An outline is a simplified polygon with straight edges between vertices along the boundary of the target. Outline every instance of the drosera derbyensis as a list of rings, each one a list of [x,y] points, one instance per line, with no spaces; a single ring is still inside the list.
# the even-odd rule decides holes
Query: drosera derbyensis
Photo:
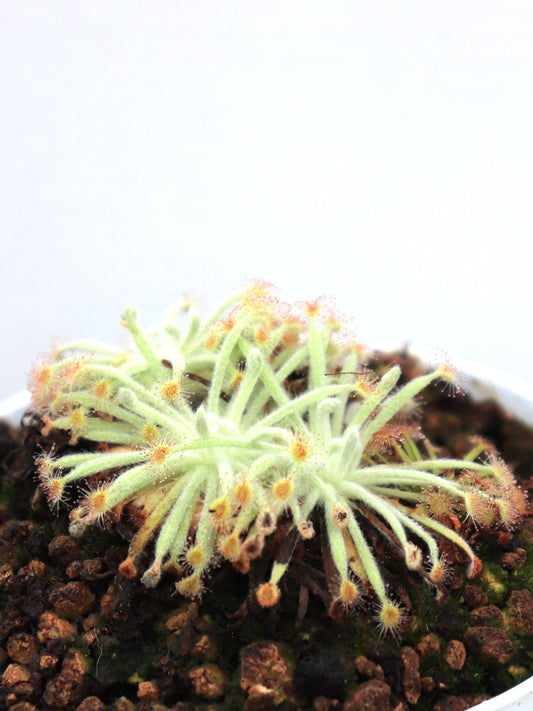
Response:
[[[383,568],[368,540],[367,529],[374,525],[403,557],[407,569],[416,571],[438,592],[446,583],[446,565],[439,544],[444,540],[461,550],[467,561],[467,576],[477,575],[482,562],[452,524],[459,515],[480,527],[514,527],[525,513],[526,501],[512,474],[499,457],[473,441],[472,450],[462,460],[439,456],[422,434],[417,423],[423,389],[438,381],[453,387],[457,376],[448,362],[399,386],[400,366],[393,366],[380,376],[368,368],[364,351],[343,328],[343,322],[325,298],[291,305],[280,300],[270,285],[259,280],[225,302],[204,322],[188,300],[174,310],[163,326],[146,332],[140,324],[137,309],[129,306],[120,320],[133,339],[127,351],[87,341],[61,346],[49,361],[37,364],[30,379],[34,411],[41,417],[45,434],[55,428],[69,433],[74,452],[60,456],[45,452],[37,460],[41,487],[53,509],[66,503],[66,492],[87,481],[85,491],[71,513],[70,533],[80,537],[90,524],[112,525],[127,503],[143,508],[143,518],[120,569],[129,578],[141,575],[145,586],[156,586],[165,571],[178,571],[177,591],[188,597],[200,597],[208,571],[225,560],[246,572],[282,525],[290,531],[267,579],[254,590],[257,603],[266,608],[282,603],[282,582],[297,544],[304,545],[321,531],[333,611],[356,609],[363,591],[376,601],[376,624],[382,633],[398,631],[405,618],[402,606],[389,596]],[[149,548],[153,561],[146,571],[138,569],[140,552]],[[89,451],[86,442],[99,443],[98,451]]]

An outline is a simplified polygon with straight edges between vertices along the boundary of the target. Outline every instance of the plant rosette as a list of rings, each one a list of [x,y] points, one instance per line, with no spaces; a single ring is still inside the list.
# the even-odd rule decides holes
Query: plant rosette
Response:
[[[32,377],[32,408],[41,416],[45,431],[64,430],[74,448],[80,439],[100,443],[96,452],[43,453],[38,460],[41,486],[53,508],[65,504],[65,488],[95,479],[70,515],[70,535],[81,536],[89,526],[116,521],[116,510],[131,501],[147,512],[119,571],[128,578],[140,577],[146,587],[156,587],[165,571],[184,570],[176,585],[177,593],[193,599],[200,596],[211,567],[225,558],[245,573],[280,527],[286,539],[276,552],[268,579],[255,588],[256,603],[267,609],[280,604],[281,588],[298,540],[313,538],[319,510],[327,544],[323,546],[333,617],[357,605],[361,589],[375,600],[377,628],[383,633],[401,633],[402,606],[389,597],[386,582],[357,517],[369,515],[403,556],[407,569],[416,571],[437,594],[442,593],[447,573],[438,540],[461,550],[467,576],[475,577],[482,565],[469,544],[432,509],[443,503],[471,520],[478,526],[514,527],[525,512],[525,500],[510,471],[493,451],[478,443],[460,460],[440,457],[412,423],[411,414],[418,406],[418,395],[433,381],[455,386],[455,371],[444,364],[399,386],[400,368],[394,365],[378,377],[366,368],[367,356],[358,344],[337,338],[340,327],[337,317],[323,299],[301,305],[298,314],[273,298],[263,285],[255,285],[224,305],[204,325],[187,304],[188,324],[182,331],[170,320],[161,331],[143,332],[134,309],[127,309],[122,322],[134,338],[135,354],[92,343],[79,343],[60,349],[50,361],[37,366]],[[458,364],[465,377],[465,389],[476,399],[497,399],[513,416],[533,424],[533,395],[525,384],[464,360]],[[481,711],[511,711],[533,692],[531,679],[477,707]],[[27,402],[27,392],[0,404],[0,417],[13,417]],[[147,546],[153,551],[151,565],[139,568],[139,559]]]

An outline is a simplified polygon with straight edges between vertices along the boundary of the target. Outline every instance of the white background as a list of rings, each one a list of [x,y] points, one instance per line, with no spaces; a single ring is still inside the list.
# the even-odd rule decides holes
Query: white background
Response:
[[[0,1],[0,329],[1,345],[0,398],[23,388],[32,361],[55,341],[85,337],[121,343],[118,319],[125,305],[136,302],[148,325],[184,292],[196,296],[206,313],[221,298],[242,287],[246,276],[260,276],[276,283],[289,299],[310,299],[321,293],[332,294],[364,341],[414,342],[497,366],[533,384],[531,297],[533,203],[533,6],[531,1],[293,1],[45,1]]]

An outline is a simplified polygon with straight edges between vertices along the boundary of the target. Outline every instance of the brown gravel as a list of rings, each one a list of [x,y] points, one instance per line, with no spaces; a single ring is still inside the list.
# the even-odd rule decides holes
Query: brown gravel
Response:
[[[351,694],[342,706],[342,711],[391,711],[391,688],[388,684],[376,679],[365,682],[359,686],[357,690]]]
[[[394,705],[393,711],[409,711],[408,709],[408,705],[405,702],[401,701],[395,706]]]
[[[86,679],[85,665],[81,652],[75,651],[68,652],[63,661],[60,673],[47,683],[43,695],[43,700],[53,709],[64,709],[70,705],[80,702],[84,694]]]
[[[258,684],[269,689],[274,689],[289,681],[288,666],[280,651],[278,645],[268,641],[257,641],[244,648],[241,658],[241,667],[240,686],[243,691],[247,691],[251,687]]]
[[[446,662],[451,669],[455,671],[459,671],[463,668],[466,658],[466,652],[464,644],[458,640],[450,640],[445,649],[444,655]]]
[[[385,677],[383,669],[380,665],[373,662],[363,655],[359,655],[355,661],[355,666],[357,673],[369,679],[376,679],[384,681]]]
[[[249,688],[247,697],[244,703],[244,711],[269,711],[276,708],[285,698],[284,694],[280,692],[279,688],[274,689],[270,689],[260,684],[255,684]]]
[[[138,684],[137,698],[147,701],[155,701],[159,699],[160,691],[158,686],[155,682],[151,681],[143,681]]]
[[[472,610],[470,617],[471,622],[475,625],[485,625],[492,622],[503,623],[503,612],[495,605],[486,605]]]
[[[84,615],[90,611],[93,607],[95,602],[95,596],[86,582],[80,581],[73,581],[66,584],[57,583],[52,590],[49,599],[55,610],[58,614],[69,619]]]
[[[40,616],[38,622],[38,630],[37,634],[38,640],[41,644],[47,644],[55,640],[59,640],[66,643],[74,640],[76,635],[76,629],[74,625],[51,611],[47,611]]]
[[[115,704],[115,707],[113,711],[134,711],[135,706],[132,701],[129,700],[124,697],[120,697]]]
[[[213,664],[209,664],[191,671],[188,676],[196,695],[200,698],[205,699],[210,701],[222,697],[227,686],[227,680],[225,674],[219,666]]]
[[[488,604],[488,596],[485,592],[480,586],[474,585],[466,585],[464,591],[464,601],[467,606],[475,609]]]
[[[80,561],[79,576],[82,580],[89,581],[95,581],[109,576],[109,572],[103,558],[99,557],[87,560]]]
[[[484,626],[475,626],[468,629],[464,636],[464,643],[469,652],[480,656],[486,660],[498,664],[506,664],[513,656],[515,649],[506,631],[502,629]]]
[[[429,694],[434,691],[436,687],[436,683],[432,676],[421,677],[421,689],[423,694]]]
[[[59,663],[59,657],[54,655],[48,654],[40,654],[38,658],[38,662],[37,666],[45,678],[55,671]]]
[[[103,596],[100,604],[102,616],[106,619],[116,622],[121,622],[128,619],[131,609],[131,601],[127,595],[122,594],[117,581],[113,580],[110,584],[106,592]]]
[[[78,541],[70,536],[66,535],[60,535],[53,538],[48,545],[48,553],[52,561],[58,565],[63,567],[66,566],[78,557],[79,549]]]
[[[527,558],[527,551],[523,548],[518,548],[514,551],[505,553],[501,559],[501,564],[503,569],[510,572],[518,569],[526,562]]]
[[[190,653],[192,657],[200,658],[203,661],[210,661],[216,658],[218,654],[218,650],[213,639],[210,635],[204,634],[196,641],[192,648]]]
[[[434,707],[434,711],[468,711],[474,703],[471,697],[465,697],[450,695],[444,697],[437,702]]]
[[[429,655],[436,654],[440,651],[441,645],[441,641],[437,634],[433,633],[429,633],[421,638],[416,648],[419,653],[421,657],[425,657]]]
[[[318,696],[313,699],[312,711],[337,711],[341,709],[341,703],[336,699],[331,699],[327,697],[323,696]]]
[[[419,667],[419,657],[416,651],[412,647],[404,646],[401,651],[401,658],[403,666],[402,678],[401,682],[405,698],[409,704],[416,705],[420,697],[421,689]]]
[[[520,635],[533,635],[533,594],[527,589],[512,592],[508,602],[510,613],[510,617],[509,622],[511,627],[514,632]]]
[[[11,705],[20,699],[30,695],[34,692],[34,686],[31,680],[30,672],[27,666],[21,664],[13,663],[8,665],[3,673],[0,688],[5,693],[7,703]]]
[[[76,707],[76,711],[106,711],[106,706],[98,697],[94,696],[87,697]]]
[[[6,648],[8,656],[15,662],[22,664],[29,664],[32,656],[36,654],[38,647],[38,643],[35,637],[25,632],[19,632],[21,633],[16,633],[8,638]]]

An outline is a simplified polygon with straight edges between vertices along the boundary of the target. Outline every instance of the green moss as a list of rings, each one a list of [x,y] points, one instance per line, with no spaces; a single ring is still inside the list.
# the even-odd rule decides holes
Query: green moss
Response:
[[[509,582],[508,577],[502,569],[500,565],[493,562],[489,561],[484,563],[484,566],[480,576],[484,589],[488,596],[489,604],[502,605],[508,597],[509,591]]]

